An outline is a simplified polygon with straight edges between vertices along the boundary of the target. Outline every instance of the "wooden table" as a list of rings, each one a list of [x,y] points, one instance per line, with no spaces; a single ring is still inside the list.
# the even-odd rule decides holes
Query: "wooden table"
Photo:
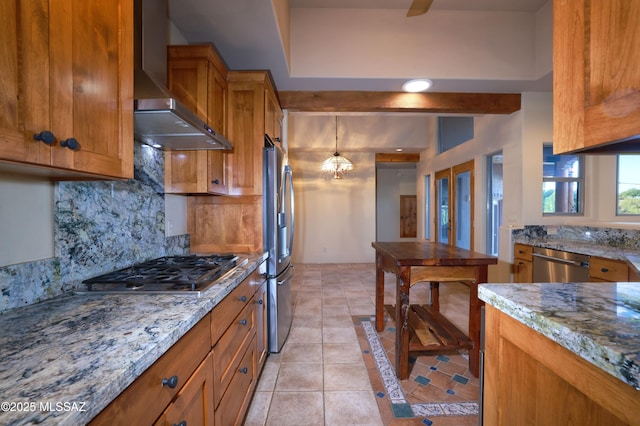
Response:
[[[409,352],[469,349],[469,368],[476,378],[479,373],[480,323],[482,301],[477,298],[478,283],[486,283],[488,264],[497,264],[497,258],[439,243],[423,242],[375,242],[371,244],[376,250],[376,330],[382,332],[384,325],[384,271],[394,273],[397,277],[395,310],[390,310],[396,325],[396,376],[402,380],[409,378]],[[463,281],[470,285],[469,322],[469,332],[468,337],[458,329],[439,312],[439,282]],[[431,306],[410,305],[410,288],[418,282],[431,282]]]

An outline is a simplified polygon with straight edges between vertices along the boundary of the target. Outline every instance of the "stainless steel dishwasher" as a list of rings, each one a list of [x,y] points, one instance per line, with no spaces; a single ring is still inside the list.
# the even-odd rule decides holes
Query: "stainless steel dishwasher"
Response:
[[[590,256],[546,248],[537,247],[533,247],[533,282],[589,282],[589,264]]]

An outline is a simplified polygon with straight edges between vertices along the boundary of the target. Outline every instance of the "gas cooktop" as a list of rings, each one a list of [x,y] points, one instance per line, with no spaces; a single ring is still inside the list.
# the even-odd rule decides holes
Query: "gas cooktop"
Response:
[[[242,263],[237,255],[229,254],[217,254],[197,255],[192,255],[161,257],[108,273],[83,281],[87,288],[86,292],[115,293],[154,293],[193,294],[198,295],[236,267],[246,263],[246,258]]]

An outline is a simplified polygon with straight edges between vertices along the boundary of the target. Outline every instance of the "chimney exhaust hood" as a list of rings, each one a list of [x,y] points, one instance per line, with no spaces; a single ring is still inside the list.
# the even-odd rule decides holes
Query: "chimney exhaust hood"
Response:
[[[205,121],[175,99],[166,87],[168,16],[168,0],[136,0],[134,13],[135,17],[135,41],[134,50],[135,60],[134,83],[134,131],[135,139],[142,143],[166,150],[229,150],[233,147],[225,137],[207,125]]]

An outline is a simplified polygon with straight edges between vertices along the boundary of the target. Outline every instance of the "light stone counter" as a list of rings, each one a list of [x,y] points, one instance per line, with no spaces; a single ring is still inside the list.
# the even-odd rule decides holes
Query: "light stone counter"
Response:
[[[483,284],[479,286],[479,298],[494,307],[524,324],[624,382],[640,391],[640,283],[567,283],[561,284],[545,283],[523,284]]]
[[[175,343],[266,259],[266,255],[251,255],[240,255],[249,259],[248,263],[238,268],[219,283],[204,292],[199,298],[188,294],[169,295],[149,294],[121,295],[102,295],[80,294],[66,295],[37,304],[11,310],[0,315],[0,400],[3,404],[0,411],[0,424],[24,425],[33,424],[81,425],[91,420]]]

